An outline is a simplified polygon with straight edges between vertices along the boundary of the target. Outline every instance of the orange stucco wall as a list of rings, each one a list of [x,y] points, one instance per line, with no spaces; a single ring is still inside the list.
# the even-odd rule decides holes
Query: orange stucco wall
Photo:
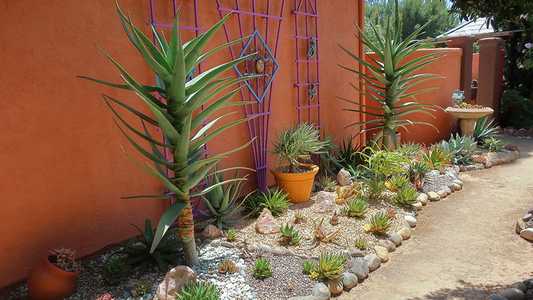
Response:
[[[114,11],[114,1],[106,0],[80,1],[45,1],[19,0],[0,2],[0,111],[2,115],[0,119],[0,173],[2,202],[0,212],[0,287],[24,278],[32,265],[54,247],[72,247],[83,256],[94,252],[108,244],[122,240],[134,234],[130,224],[141,224],[145,218],[156,218],[166,204],[149,200],[122,200],[123,195],[152,193],[161,191],[160,184],[137,168],[123,153],[122,146],[131,155],[135,156],[112,122],[111,116],[99,99],[101,92],[137,103],[130,94],[119,92],[76,79],[76,75],[85,74],[116,81],[119,76],[98,52],[96,45],[105,49],[125,65],[140,81],[152,82],[153,78],[126,40]],[[351,132],[342,128],[349,121],[357,120],[357,116],[344,113],[335,97],[339,95],[356,97],[346,84],[354,79],[349,73],[339,71],[336,63],[352,63],[338,49],[337,42],[358,52],[359,43],[354,39],[354,24],[359,18],[360,0],[321,1],[319,8],[320,19],[321,93],[323,129],[338,139]],[[296,123],[293,26],[292,1],[286,1],[280,41],[279,57],[281,68],[274,86],[270,135],[272,140],[280,130]],[[208,147],[214,152],[240,145],[249,138],[246,125],[229,131]],[[138,24],[147,24],[148,17],[147,0],[120,0],[121,5]],[[219,19],[214,0],[201,0],[200,23],[205,27]],[[250,151],[244,151],[226,160],[225,165],[251,165]],[[216,39],[217,44],[226,41],[221,32]],[[214,59],[211,63],[227,58],[227,53]],[[185,22],[190,22],[192,16],[184,15]],[[275,165],[275,159],[270,157],[270,165]]]
[[[452,105],[451,96],[454,90],[458,89],[460,85],[460,75],[462,50],[458,48],[437,48],[435,49],[423,49],[416,52],[410,59],[417,58],[430,52],[434,52],[441,56],[438,60],[420,70],[419,73],[429,73],[437,75],[441,77],[419,84],[416,89],[436,88],[436,89],[417,96],[417,100],[422,103],[434,104],[444,108]],[[405,117],[413,121],[422,121],[430,123],[438,128],[438,132],[432,127],[422,125],[407,127],[408,131],[404,130],[403,128],[399,130],[401,134],[402,142],[413,142],[427,144],[431,144],[449,136],[454,126],[455,122],[450,115],[440,110],[432,114],[436,118],[420,113],[416,113]],[[376,105],[373,102],[369,102],[370,105]],[[369,132],[369,137],[374,133]]]

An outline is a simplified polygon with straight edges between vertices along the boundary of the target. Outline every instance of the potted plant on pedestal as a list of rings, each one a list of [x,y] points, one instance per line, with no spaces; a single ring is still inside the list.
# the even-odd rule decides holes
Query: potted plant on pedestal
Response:
[[[79,273],[79,265],[75,259],[75,251],[70,249],[62,248],[51,251],[47,258],[43,259],[32,271],[28,279],[28,286],[30,299],[35,300],[48,300],[63,299],[70,295],[75,291],[76,283]]]
[[[308,201],[313,185],[315,176],[319,170],[318,166],[306,162],[310,161],[311,154],[320,154],[326,142],[320,141],[319,131],[312,124],[302,124],[282,132],[274,146],[274,152],[279,158],[283,165],[272,171],[276,179],[277,185],[288,194],[290,201],[296,203]]]

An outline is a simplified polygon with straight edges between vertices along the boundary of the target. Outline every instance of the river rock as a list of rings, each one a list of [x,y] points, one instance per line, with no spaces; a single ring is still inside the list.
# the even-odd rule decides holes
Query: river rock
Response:
[[[402,236],[398,233],[393,233],[388,236],[388,240],[394,243],[396,247],[397,247],[401,245],[403,240]]]
[[[344,274],[343,272],[342,279],[343,287],[345,291],[348,291],[355,287],[358,283],[358,279],[357,275],[354,274],[349,272],[345,272]]]
[[[435,192],[432,191],[427,193],[428,197],[429,200],[432,201],[437,201],[441,200],[441,198],[439,194]]]
[[[357,257],[359,258],[353,258],[349,261],[348,266],[348,268],[347,268],[349,272],[355,274],[360,282],[367,278],[369,273],[369,269],[368,262],[363,258]]]
[[[331,192],[321,191],[317,193],[310,199],[315,202],[316,211],[319,212],[324,213],[333,211],[335,208],[336,192]]]
[[[280,228],[278,224],[276,222],[270,211],[266,208],[265,207],[257,219],[256,222],[255,228],[257,233],[264,234],[269,234],[278,233]]]
[[[526,224],[522,219],[518,219],[515,226],[515,232],[518,234],[520,234],[521,231],[525,229],[526,229]]]
[[[416,201],[422,203],[420,204],[425,205],[427,204],[429,199],[428,200],[428,195],[424,193],[420,193],[417,197]]]
[[[197,277],[195,272],[190,267],[186,266],[177,266],[169,271],[165,276],[163,281],[159,285],[156,292],[156,300],[174,300],[176,296],[175,295],[187,284],[196,282]]]
[[[454,191],[460,191],[462,188],[462,186],[456,183],[452,183],[452,185],[450,187],[451,190]]]
[[[533,242],[533,228],[526,228],[520,232],[520,236],[525,239],[531,242]]]
[[[532,213],[529,213],[525,214],[522,218],[522,219],[524,222],[528,222],[529,220],[533,219],[533,215]]]
[[[419,211],[422,210],[423,206],[424,205],[420,202],[415,202],[412,206],[415,210]]]
[[[314,296],[316,300],[326,300],[330,299],[331,295],[330,291],[327,285],[321,282],[317,282],[313,288],[312,292],[312,296]]]
[[[417,219],[413,216],[409,215],[405,215],[407,216],[404,216],[404,218],[408,225],[413,228],[414,227],[416,227],[417,223]]]
[[[395,243],[390,240],[379,240],[378,245],[387,249],[388,252],[393,252],[396,250],[396,246]],[[400,238],[400,245],[401,243],[401,236]]]
[[[367,261],[368,265],[369,271],[372,272],[376,270],[380,267],[381,263],[381,259],[375,254],[370,254],[364,257],[366,258],[363,258]]]
[[[507,288],[500,293],[501,296],[508,300],[525,300],[525,296],[524,292],[517,288]]]
[[[381,263],[385,263],[389,261],[389,254],[388,250],[384,247],[380,246],[375,246],[374,249],[376,253],[376,254],[381,261]]]
[[[490,167],[511,162],[519,158],[520,154],[518,151],[513,151],[505,150],[501,152],[492,152],[486,153],[486,158],[485,167],[489,168]]]
[[[219,228],[215,226],[210,224],[211,225],[207,225],[202,232],[202,235],[204,239],[208,239],[212,240],[220,237],[224,234],[223,233]]]
[[[440,199],[444,199],[449,193],[448,194],[447,190],[441,189],[443,190],[439,190],[437,193]]]
[[[404,227],[398,231],[398,234],[403,238],[401,239],[406,240],[410,238],[411,236],[411,230],[409,228],[405,227]]]
[[[351,174],[348,171],[343,168],[338,172],[337,177],[337,181],[340,186],[349,186],[353,184],[353,180],[352,182]]]

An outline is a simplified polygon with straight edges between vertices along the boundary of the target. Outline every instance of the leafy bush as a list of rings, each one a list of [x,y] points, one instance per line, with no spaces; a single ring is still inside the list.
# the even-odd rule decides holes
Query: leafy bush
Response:
[[[400,152],[393,151],[379,150],[373,150],[368,159],[368,168],[370,169],[374,176],[382,179],[386,179],[396,175],[406,175],[407,171],[405,166],[409,163],[410,160]]]
[[[354,243],[354,247],[360,250],[366,250],[368,247],[368,243],[365,239],[361,238],[357,238]]]
[[[168,235],[163,236],[162,240],[157,245],[154,251],[150,251],[153,244],[154,236],[154,231],[150,221],[148,218],[145,222],[145,227],[143,232],[138,226],[132,225],[139,231],[140,236],[132,242],[129,242],[121,252],[126,255],[126,262],[132,267],[153,265],[159,268],[160,271],[167,271],[170,266],[176,265],[178,256],[179,242],[174,236]]]
[[[272,276],[271,264],[270,263],[267,259],[263,258],[258,258],[255,262],[254,267],[253,276],[258,279],[263,279],[268,278]]]
[[[387,181],[385,182],[386,188],[393,192],[397,192],[405,187],[410,185],[410,181],[408,177],[403,175],[397,175],[392,177]]]
[[[487,138],[483,140],[482,146],[485,150],[486,149],[491,152],[498,152],[502,151],[504,147],[504,143],[500,140],[496,138],[492,137],[491,138]]]
[[[282,162],[287,162],[289,165],[287,171],[291,173],[298,172],[303,160],[310,160],[310,154],[319,154],[323,151],[323,147],[327,144],[325,142],[320,140],[320,134],[318,129],[311,124],[301,124],[297,126],[284,131],[279,135],[278,139],[274,144],[274,148],[273,153],[277,155]]]
[[[218,290],[214,284],[206,282],[198,282],[186,284],[180,292],[176,296],[176,300],[220,300],[220,294]]]
[[[303,273],[307,275],[310,275],[316,269],[317,265],[316,263],[312,261],[307,260],[303,262]]]
[[[417,191],[414,187],[409,184],[404,186],[396,192],[395,196],[394,196],[393,200],[396,205],[408,207],[413,205],[416,201],[417,195],[418,197]]]
[[[315,279],[326,281],[334,279],[338,279],[344,271],[346,261],[346,257],[342,254],[326,253],[322,253],[319,258],[318,263],[310,275],[311,278],[317,280]]]
[[[471,137],[467,136],[461,136],[457,134],[452,136],[448,141],[442,141],[439,147],[452,154],[452,163],[458,165],[467,165],[472,163],[472,156],[475,152],[477,148],[477,144],[475,140]]]
[[[502,98],[502,120],[504,125],[516,128],[533,128],[533,100],[527,97],[523,96],[519,90],[508,89],[504,91]]]
[[[490,121],[488,117],[484,117],[477,120],[475,126],[474,130],[473,135],[474,140],[479,144],[482,144],[485,139],[489,138],[493,138],[497,135],[498,129],[494,119],[490,119]]]
[[[252,212],[254,215],[258,215],[260,211],[264,208],[266,208],[270,210],[273,216],[278,216],[282,214],[287,210],[289,206],[289,202],[287,194],[280,189],[274,188],[275,189],[270,189],[265,193],[257,191],[252,195],[245,201],[245,205],[248,211]]]
[[[380,235],[385,235],[392,224],[391,219],[385,212],[378,212],[372,216],[368,224],[364,225],[367,232],[369,232]]]
[[[347,216],[350,217],[363,218],[368,208],[368,204],[366,200],[363,196],[358,196],[347,201],[347,202],[344,207],[342,212]]]
[[[289,245],[294,246],[299,245],[301,238],[299,233],[297,229],[295,229],[293,225],[285,224],[280,227],[280,232],[281,236],[280,243],[283,245]]]

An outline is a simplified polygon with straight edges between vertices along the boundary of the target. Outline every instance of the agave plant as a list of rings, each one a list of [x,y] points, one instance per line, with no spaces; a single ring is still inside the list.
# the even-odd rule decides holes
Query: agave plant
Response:
[[[234,221],[230,218],[237,214],[250,194],[247,194],[241,201],[241,190],[243,181],[231,181],[224,185],[219,184],[224,181],[223,174],[218,173],[208,177],[206,185],[215,187],[204,195],[201,196],[208,210],[210,219],[221,229],[231,226]],[[238,178],[238,171],[237,171],[234,178]],[[241,178],[247,178],[247,175]]]
[[[174,22],[169,40],[152,26],[154,42],[143,33],[122,11],[117,4],[117,12],[128,39],[157,78],[157,85],[144,85],[139,82],[116,60],[108,54],[104,53],[107,58],[117,69],[124,83],[114,83],[83,76],[82,78],[116,88],[130,91],[137,95],[140,102],[148,108],[152,115],[142,112],[120,100],[104,94],[103,99],[115,117],[115,122],[120,130],[135,149],[156,165],[140,163],[149,173],[159,179],[170,192],[164,195],[142,196],[147,198],[160,199],[175,199],[174,203],[161,215],[150,250],[152,254],[169,228],[177,221],[178,235],[183,243],[186,264],[194,265],[198,262],[197,249],[195,243],[191,197],[202,195],[227,182],[221,182],[201,190],[195,189],[212,171],[217,164],[231,153],[247,147],[249,143],[222,154],[213,154],[208,157],[202,156],[204,146],[227,129],[246,122],[246,118],[220,124],[229,114],[214,116],[221,108],[244,105],[246,103],[229,101],[240,89],[240,83],[254,76],[235,78],[219,78],[223,73],[253,56],[252,54],[217,65],[199,74],[195,74],[196,66],[214,54],[235,43],[231,42],[206,51],[205,47],[228,19],[229,14],[197,37],[183,43],[179,30],[179,16]],[[124,111],[141,120],[142,129],[123,116]],[[150,134],[152,127],[160,130],[164,138],[160,139]],[[171,153],[167,158],[163,153]],[[148,150],[143,144],[149,145]]]
[[[359,101],[340,97],[338,98],[356,107],[344,109],[347,111],[363,113],[372,119],[352,123],[346,126],[366,127],[359,132],[377,131],[376,140],[387,149],[394,149],[397,145],[397,129],[416,124],[426,125],[438,130],[432,123],[421,121],[413,121],[405,117],[418,113],[426,114],[434,118],[433,113],[441,107],[434,105],[421,103],[415,98],[419,95],[434,89],[435,88],[414,89],[420,84],[436,77],[432,74],[422,74],[417,71],[440,58],[436,53],[430,53],[414,58],[413,54],[418,50],[426,47],[432,42],[419,38],[424,34],[424,30],[431,22],[422,25],[406,38],[402,39],[400,20],[398,9],[398,0],[395,0],[395,18],[388,17],[384,25],[379,28],[372,23],[368,24],[371,29],[370,33],[366,33],[361,28],[357,28],[360,40],[369,50],[374,52],[376,56],[369,56],[370,61],[358,56],[342,46],[340,48],[357,62],[366,68],[368,72],[363,72],[348,66],[340,66],[340,67],[357,75],[365,83],[365,93],[353,84],[350,85],[358,92],[377,105],[364,104]]]
[[[477,120],[475,126],[473,133],[473,137],[475,141],[479,144],[482,144],[485,139],[489,138],[493,138],[497,135],[498,131],[498,128],[494,119],[489,119],[488,117],[484,117]]]
[[[477,148],[477,144],[473,138],[468,136],[462,136],[455,134],[447,141],[442,141],[439,147],[452,154],[452,160],[453,164],[460,165],[466,165],[472,163],[472,156],[475,152]]]

